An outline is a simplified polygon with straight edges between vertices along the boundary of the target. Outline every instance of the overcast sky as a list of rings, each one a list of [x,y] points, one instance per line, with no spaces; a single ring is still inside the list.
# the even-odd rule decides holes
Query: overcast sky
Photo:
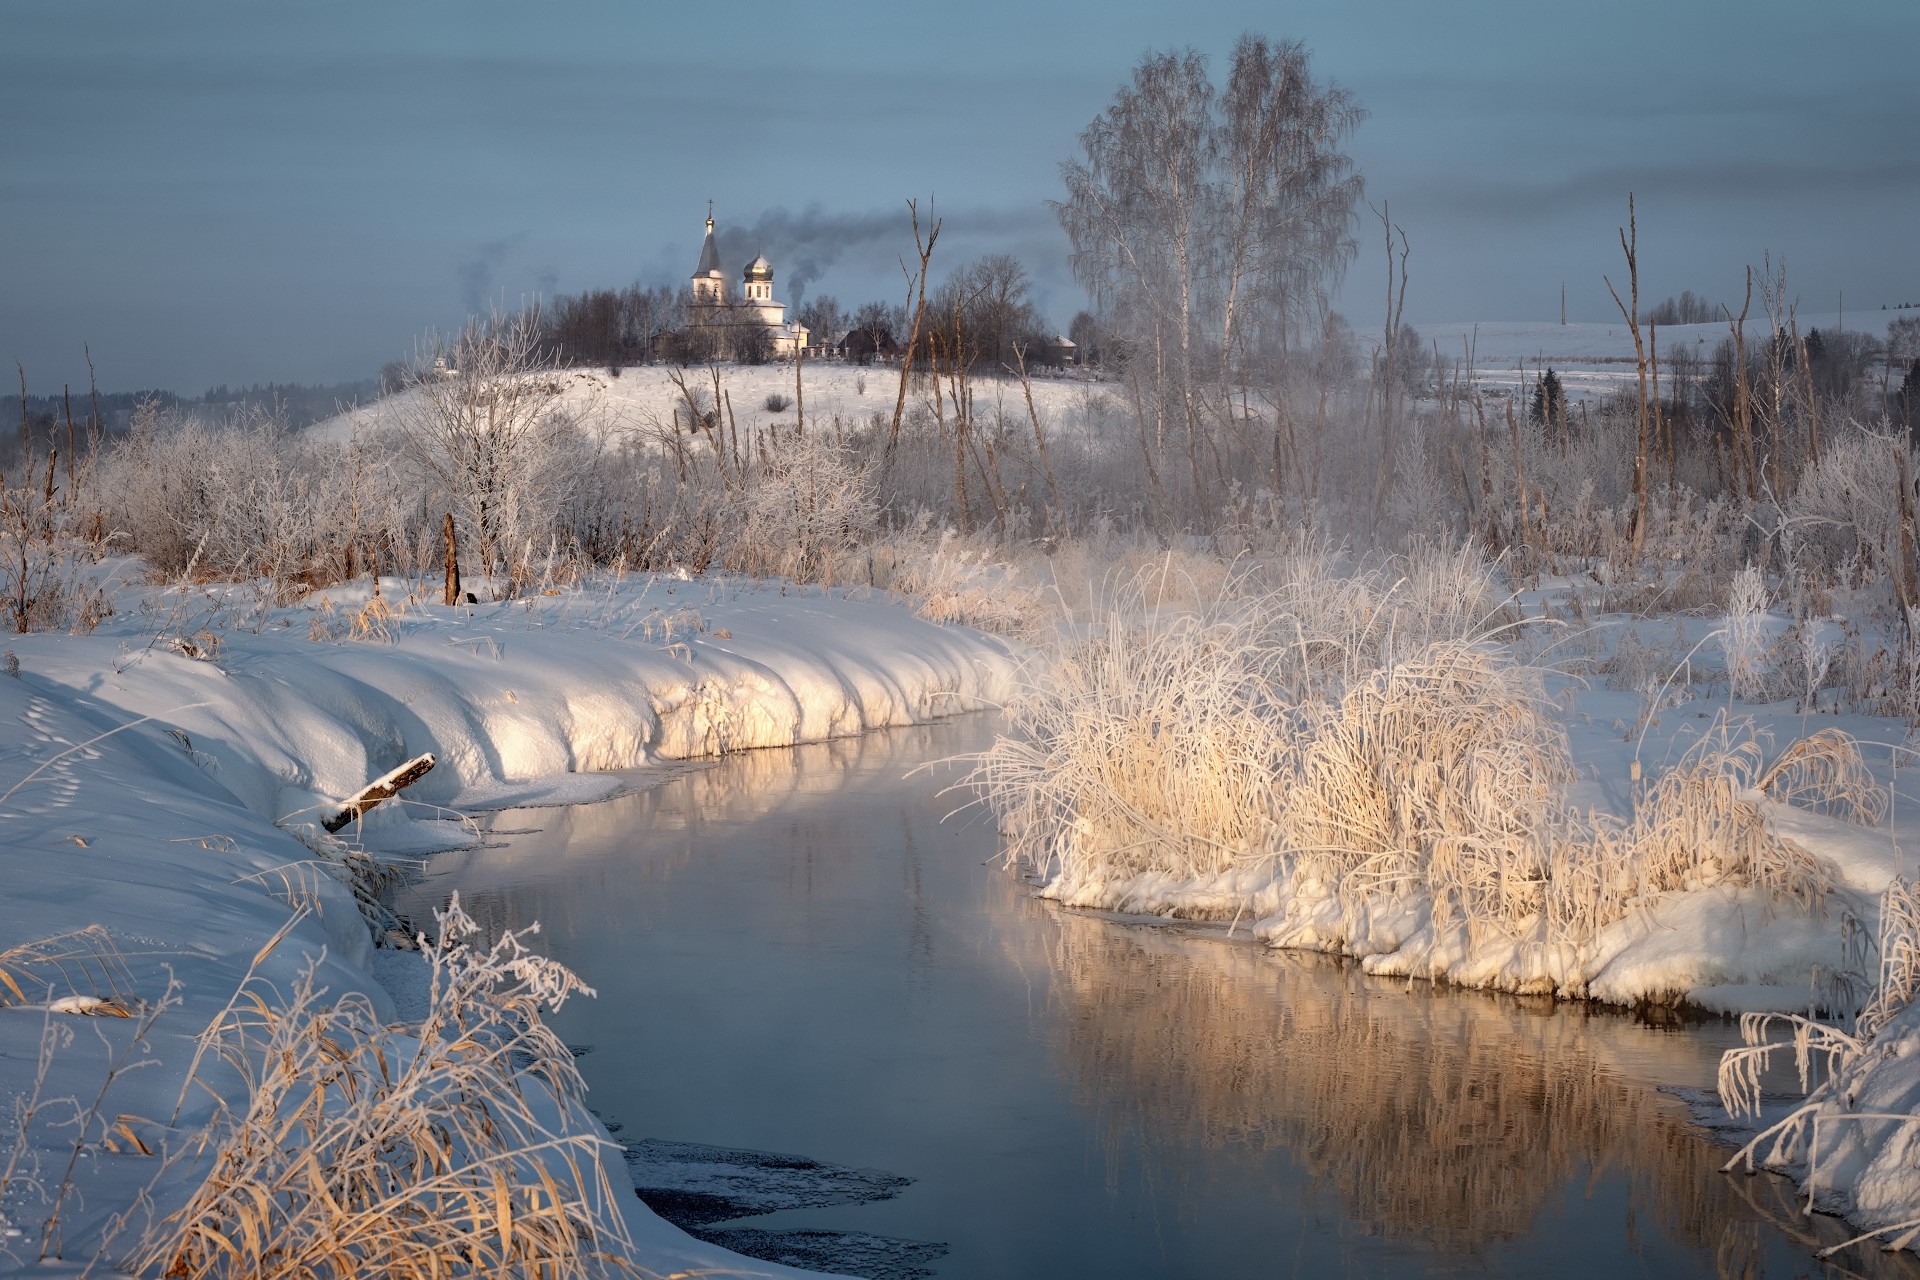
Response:
[[[1412,242],[1409,320],[1555,318],[1565,280],[1572,319],[1608,318],[1601,272],[1620,270],[1614,230],[1637,192],[1646,291],[1729,295],[1765,249],[1784,257],[1804,309],[1829,312],[1844,289],[1848,317],[1920,295],[1920,2],[1662,0],[1658,3],[1159,2],[910,4],[258,3],[0,0],[0,352],[42,390],[84,377],[80,346],[90,343],[106,389],[364,378],[430,326],[455,325],[476,300],[684,278],[692,270],[706,207],[773,257],[783,300],[801,269],[845,303],[899,295],[905,197],[932,192],[947,223],[940,250],[948,266],[987,251],[1011,251],[1026,261],[1057,327],[1081,305],[1051,212],[1060,163],[1145,50],[1194,45],[1219,63],[1244,29],[1306,42],[1319,75],[1349,87],[1371,114],[1351,144],[1373,200],[1387,199]],[[1382,265],[1371,233],[1340,305],[1357,325],[1379,320]]]

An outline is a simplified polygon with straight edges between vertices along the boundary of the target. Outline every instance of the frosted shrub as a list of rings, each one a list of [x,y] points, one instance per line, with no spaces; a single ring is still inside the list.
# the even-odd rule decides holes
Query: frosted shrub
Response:
[[[465,546],[483,575],[503,570],[525,573],[525,548],[544,542],[574,480],[594,462],[598,444],[578,425],[592,410],[578,405],[563,413],[558,400],[565,387],[552,353],[543,348],[537,316],[525,315],[476,320],[452,341],[429,339],[416,356],[403,391],[389,399],[388,417],[408,456],[456,518]]]
[[[1735,574],[1722,625],[1722,640],[1732,697],[1762,701],[1765,697],[1768,671],[1766,625],[1766,614],[1771,602],[1763,577],[1756,567],[1748,565]]]
[[[215,424],[162,412],[149,402],[136,414],[132,435],[101,463],[99,489],[120,545],[143,556],[155,572],[169,578],[190,572],[198,579],[268,579],[283,600],[309,587],[357,576],[381,557],[401,560],[411,545],[410,527],[419,522],[418,486],[401,475],[390,450],[360,435],[341,444],[313,443],[272,415],[248,410]]]
[[[779,437],[730,499],[737,527],[731,553],[734,567],[742,572],[785,575],[801,580],[818,580],[829,574],[837,557],[866,541],[877,518],[871,481],[850,448],[817,434]]]
[[[1363,868],[1376,879],[1411,874],[1392,861],[1472,810],[1476,831],[1516,824],[1568,767],[1549,720],[1537,712],[1538,677],[1507,666],[1465,636],[1431,639],[1436,632],[1479,629],[1484,573],[1453,551],[1424,562],[1423,581],[1453,583],[1453,593],[1404,594],[1406,578],[1336,573],[1331,553],[1320,547],[1286,556],[1276,569],[1234,571],[1213,601],[1196,611],[1161,606],[1167,565],[1140,568],[1128,591],[1086,632],[1066,639],[1014,708],[1015,732],[982,757],[973,782],[1007,819],[1010,855],[1081,891],[1151,873],[1189,880],[1218,874],[1245,862],[1296,857],[1340,878]],[[1465,794],[1476,778],[1484,789],[1513,783],[1513,797]],[[1538,741],[1540,759],[1520,761],[1515,744]],[[1413,647],[1411,659],[1382,664],[1382,654]]]
[[[1905,454],[1911,475],[1920,475],[1920,457],[1906,439],[1855,428],[1834,431],[1823,447],[1819,461],[1801,472],[1784,511],[1785,523],[1799,546],[1811,553],[1809,567],[1833,570],[1858,554],[1882,570],[1897,562],[1899,525],[1896,454]]]
[[[156,401],[148,400],[135,409],[129,437],[104,457],[99,474],[107,519],[129,549],[139,553],[161,574],[176,574],[193,562],[212,507],[203,481],[222,445],[217,434],[203,424],[161,409]]]
[[[1012,732],[979,758],[970,782],[1004,819],[1009,857],[1045,879],[1048,894],[1082,905],[1227,917],[1298,895],[1333,900],[1348,931],[1368,901],[1425,905],[1436,928],[1579,948],[1654,895],[1725,884],[1758,889],[1772,901],[1814,908],[1830,889],[1828,866],[1776,832],[1760,796],[1870,822],[1879,816],[1878,792],[1851,739],[1831,730],[1798,741],[1771,760],[1751,728],[1722,723],[1643,790],[1626,820],[1575,808],[1567,794],[1576,774],[1560,711],[1545,695],[1542,670],[1522,664],[1491,638],[1492,578],[1471,553],[1442,547],[1344,576],[1324,547],[1233,574],[1217,600],[1200,610],[1150,609],[1151,577],[1089,628],[1063,638],[1012,709]]]

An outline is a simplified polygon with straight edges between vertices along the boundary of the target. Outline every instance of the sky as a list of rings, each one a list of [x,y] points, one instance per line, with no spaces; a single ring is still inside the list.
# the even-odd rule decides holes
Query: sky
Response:
[[[1920,297],[1919,3],[1914,0],[1661,0],[1657,3],[1352,0],[913,4],[609,3],[0,0],[0,357],[24,366],[32,390],[83,381],[90,346],[103,389],[359,379],[485,304],[633,283],[679,283],[692,271],[709,198],[722,227],[774,260],[777,297],[830,292],[845,304],[904,295],[898,257],[912,248],[905,199],[931,200],[945,222],[933,275],[990,251],[1021,257],[1056,328],[1084,304],[1047,200],[1060,197],[1059,167],[1145,51],[1193,46],[1220,66],[1246,30],[1306,43],[1318,76],[1348,87],[1370,114],[1349,143],[1372,203],[1386,202],[1410,243],[1408,320],[1555,320],[1564,281],[1571,320],[1611,318],[1602,273],[1621,274],[1616,230],[1636,193],[1645,294],[1688,290],[1737,301],[1745,264],[1782,257],[1803,310],[1859,313]],[[1358,327],[1380,322],[1385,269],[1374,223],[1337,304]]]

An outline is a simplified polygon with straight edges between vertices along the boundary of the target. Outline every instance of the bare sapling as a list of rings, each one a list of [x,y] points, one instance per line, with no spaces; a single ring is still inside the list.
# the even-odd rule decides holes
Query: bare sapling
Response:
[[[1049,495],[1048,526],[1051,531],[1058,519],[1060,532],[1067,532],[1070,526],[1062,502],[1043,428],[1033,399],[1031,378],[1024,355],[1024,347],[1016,342],[1013,348],[1026,406]]]
[[[1636,444],[1631,476],[1633,509],[1630,514],[1629,563],[1637,561],[1644,547],[1649,501],[1649,452],[1651,441],[1649,398],[1649,368],[1646,344],[1641,332],[1638,302],[1637,224],[1633,196],[1629,193],[1629,224],[1619,230],[1619,238],[1627,264],[1630,289],[1629,302],[1622,302],[1610,279],[1603,275],[1603,280],[1630,329],[1634,343],[1638,384]]]
[[[898,445],[912,368],[920,345],[926,304],[926,295],[930,260],[941,228],[941,220],[933,216],[933,200],[929,197],[930,224],[923,239],[916,198],[907,201],[915,241],[918,267],[909,271],[903,258],[901,265],[907,280],[907,296],[914,304],[907,345],[903,353],[896,401],[889,429],[887,452],[890,457]]]
[[[1755,453],[1751,388],[1746,348],[1745,327],[1750,311],[1753,289],[1751,266],[1746,269],[1742,310],[1736,318],[1723,303],[1722,310],[1728,321],[1733,344],[1734,364],[1733,402],[1730,421],[1736,488],[1743,488],[1748,503],[1758,502],[1760,485],[1759,470]]]

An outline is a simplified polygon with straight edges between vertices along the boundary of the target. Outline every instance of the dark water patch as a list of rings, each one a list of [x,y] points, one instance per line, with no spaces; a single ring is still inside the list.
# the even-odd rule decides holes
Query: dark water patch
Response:
[[[913,1179],[879,1170],[850,1168],[786,1154],[646,1139],[622,1142],[637,1195],[659,1216],[697,1237],[752,1258],[870,1280],[919,1280],[932,1274],[925,1266],[949,1251],[946,1244],[880,1236],[857,1231],[717,1225],[769,1213],[871,1203],[892,1198]]]
[[[642,1138],[623,1142],[627,1164],[639,1197],[664,1218],[684,1228],[787,1210],[865,1204],[892,1198],[914,1180],[894,1173],[828,1164],[802,1156]]]
[[[755,1228],[709,1228],[693,1230],[691,1234],[745,1256],[805,1269],[872,1280],[922,1280],[935,1274],[930,1265],[949,1252],[948,1245],[877,1236],[858,1232],[814,1229],[774,1230]]]

